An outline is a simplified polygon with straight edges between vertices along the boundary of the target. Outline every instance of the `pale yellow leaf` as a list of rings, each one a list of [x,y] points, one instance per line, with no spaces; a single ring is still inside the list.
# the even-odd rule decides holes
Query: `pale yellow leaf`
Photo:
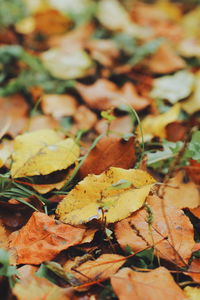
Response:
[[[149,193],[153,183],[156,181],[145,171],[132,169],[128,170],[113,167],[99,175],[90,174],[75,187],[61,202],[58,206],[56,212],[61,221],[75,225],[79,224],[86,223],[93,219],[102,219],[102,211],[108,223],[112,223],[125,218],[142,206],[146,197]],[[119,182],[126,182],[130,186],[124,188],[122,184],[122,188],[116,187]]]
[[[189,298],[186,299],[191,300],[199,300],[200,298],[200,288],[198,287],[194,287],[188,286],[184,288],[185,295]]]
[[[195,112],[200,110],[200,73],[199,71],[196,75],[195,84],[195,88],[194,92],[191,96],[191,97],[182,103],[182,108],[189,114],[193,114]]]
[[[79,146],[75,143],[73,139],[69,138],[63,140],[55,131],[46,129],[47,130],[40,130],[25,134],[17,136],[14,142],[14,152],[12,156],[13,162],[11,169],[11,174],[13,178],[38,175],[45,175],[59,170],[66,169],[70,166],[76,161],[79,156]]]
[[[89,56],[85,51],[81,50],[77,50],[73,52],[68,53],[61,50],[57,48],[50,48],[52,49],[46,51],[41,54],[41,59],[45,67],[51,74],[53,76],[57,78],[65,80],[66,79],[70,79],[79,78],[85,76],[90,68],[92,67],[92,61]]]

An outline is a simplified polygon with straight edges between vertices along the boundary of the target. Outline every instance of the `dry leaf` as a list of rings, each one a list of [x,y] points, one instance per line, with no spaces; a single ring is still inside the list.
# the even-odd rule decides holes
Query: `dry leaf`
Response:
[[[19,300],[44,300],[42,299],[49,300],[70,300],[73,293],[73,290],[70,288],[61,288],[58,286],[54,284],[45,278],[40,278],[36,276],[32,275],[31,277],[26,278],[15,284],[14,288],[13,289],[13,293],[17,298]]]
[[[47,130],[40,130],[20,135],[15,139],[14,144],[13,163],[11,169],[11,173],[13,178],[38,175],[45,175],[59,170],[66,169],[74,163],[78,159],[79,155],[79,146],[70,138],[63,140],[61,138],[55,131],[46,129]]]
[[[55,119],[59,119],[65,116],[73,116],[76,112],[77,106],[77,102],[75,98],[69,95],[65,94],[61,95],[53,94],[46,94],[42,96],[41,102],[41,106],[44,113],[48,115],[48,114],[52,115]]]
[[[150,139],[155,136],[162,138],[166,138],[166,126],[171,123],[177,120],[180,112],[180,104],[178,103],[175,105],[166,112],[162,114],[156,116],[152,115],[149,115],[142,120],[144,121],[141,122],[143,130],[144,137],[146,140]],[[138,130],[138,134],[141,135],[139,128]]]
[[[143,65],[148,68],[151,72],[155,73],[164,74],[174,72],[178,70],[182,69],[186,67],[184,60],[173,51],[168,44],[162,44],[155,53],[155,54],[152,55],[150,59],[145,60],[142,64]]]
[[[41,54],[41,59],[45,67],[50,73],[53,77],[65,80],[68,79],[80,78],[86,75],[91,68],[93,63],[90,57],[85,51],[81,50],[74,51],[70,53],[64,51],[57,48],[51,48]]]
[[[91,151],[87,158],[84,162],[79,171],[81,178],[83,178],[89,174],[94,174],[98,175],[106,170],[110,167],[117,167],[127,169],[133,167],[136,160],[135,154],[135,150],[134,139],[133,137],[126,141],[120,138],[116,137],[103,137],[97,144],[95,148]]]
[[[4,166],[4,165],[8,168],[9,168],[11,163],[10,158],[13,151],[13,141],[8,140],[4,139],[0,145],[0,168]]]
[[[8,247],[8,235],[4,227],[1,222],[0,220],[0,248],[7,249]]]
[[[200,298],[200,288],[198,287],[194,287],[188,286],[184,288],[185,296],[186,296],[188,300],[199,300]]]
[[[45,261],[53,259],[57,254],[63,250],[68,248],[81,242],[84,235],[85,230],[81,228],[76,228],[69,225],[64,224],[60,224],[52,218],[43,213],[38,212],[34,212],[32,216],[29,220],[27,224],[20,230],[12,233],[9,237],[9,249],[16,251],[17,257],[17,264],[39,264]]]
[[[119,271],[115,275],[111,277],[111,283],[115,293],[120,300],[129,300],[127,299],[136,300],[165,300],[169,299],[178,300],[185,300],[187,299],[181,289],[176,283],[170,273],[167,269],[163,267],[159,267],[159,268],[152,270],[149,272],[137,272],[133,271],[129,268],[124,268]]]
[[[28,132],[44,129],[58,129],[59,127],[59,123],[55,119],[50,116],[42,115],[37,115],[30,117],[25,126],[23,130],[23,132],[29,131]]]
[[[75,262],[71,261],[67,262],[64,266],[65,271],[71,273],[81,282],[85,282],[98,280],[102,280],[102,281],[107,279],[111,276],[116,273],[119,268],[124,264],[123,256],[114,254],[104,254],[100,256],[100,257],[93,261],[88,261],[83,263],[77,267],[76,266]]]
[[[172,205],[176,207],[181,209],[184,208],[194,208],[199,206],[200,204],[200,197],[198,189],[194,183],[190,181],[191,182],[184,183],[183,180],[185,174],[181,171],[179,171],[174,177],[169,180],[167,185],[164,190],[164,197],[165,205]]]
[[[193,259],[192,262],[189,267],[186,273],[185,271],[185,274],[189,276],[196,282],[200,283],[200,259],[196,258],[197,259]]]
[[[133,132],[133,123],[130,116],[122,116],[124,117],[119,117],[112,121],[111,122],[109,125],[107,121],[108,120],[102,119],[96,124],[95,129],[99,135],[103,133],[106,134],[109,130],[109,136],[111,137],[115,136],[114,137],[121,135],[121,136]]]
[[[150,231],[148,221],[148,214],[145,208],[141,209],[128,218],[117,223],[115,227],[115,234],[120,245],[124,249],[128,244],[135,252],[144,250],[148,246],[155,247],[155,254],[162,258],[182,267],[187,264],[192,253],[192,249],[194,246],[195,242],[193,237],[194,233],[193,227],[187,216],[183,212],[183,211],[174,207],[163,204],[163,200],[155,196],[147,197],[147,202],[152,211],[153,222]]]
[[[74,115],[75,127],[80,130],[83,129],[89,130],[90,129],[94,126],[97,120],[97,118],[96,114],[91,111],[90,109],[83,105],[80,105],[77,109],[75,114]]]
[[[166,126],[166,133],[167,139],[168,141],[177,142],[181,140],[185,140],[185,137],[187,133],[187,124],[181,121],[176,121],[171,123]]]
[[[155,181],[147,172],[140,170],[135,170],[133,169],[127,170],[119,168],[110,168],[109,170],[99,175],[89,175],[83,180],[79,182],[76,186],[58,205],[56,212],[61,221],[75,225],[85,223],[90,221],[93,219],[102,219],[102,211],[108,223],[112,223],[127,217],[129,215],[134,211],[140,208],[143,204],[147,195],[148,195],[152,186]]]
[[[94,84],[90,85],[84,85],[80,83],[76,83],[76,87],[85,102],[90,108],[100,110],[107,110],[113,107],[117,107],[121,104],[126,104],[132,106],[136,110],[141,110],[149,105],[149,100],[138,95],[136,89],[132,83],[130,82],[125,83],[121,89],[117,87],[117,85],[110,81],[106,79],[98,79]]]
[[[196,75],[195,80],[195,89],[193,94],[187,100],[182,103],[182,107],[188,114],[192,114],[200,110],[200,73],[199,71]]]
[[[194,75],[190,72],[186,70],[181,71],[177,72],[173,75],[170,75],[161,77],[154,80],[153,89],[150,94],[152,98],[159,99],[166,99],[171,103],[173,104],[180,100],[185,98],[189,96],[191,93],[193,89],[194,85]]]

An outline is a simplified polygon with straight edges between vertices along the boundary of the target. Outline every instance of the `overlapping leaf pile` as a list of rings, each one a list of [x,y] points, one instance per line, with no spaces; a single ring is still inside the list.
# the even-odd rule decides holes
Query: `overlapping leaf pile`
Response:
[[[200,209],[199,185],[200,179],[200,14],[199,0],[181,1],[159,0],[155,1],[81,0],[0,0],[0,206],[0,298],[4,300],[80,299],[195,300],[200,298],[200,235],[199,231]]]

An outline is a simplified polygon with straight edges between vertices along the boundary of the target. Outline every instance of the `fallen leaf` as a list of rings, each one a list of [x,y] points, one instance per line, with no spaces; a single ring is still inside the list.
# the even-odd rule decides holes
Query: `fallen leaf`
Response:
[[[10,162],[11,155],[13,151],[13,141],[8,140],[4,139],[0,145],[0,168],[4,166],[4,165],[9,168],[10,167],[11,161]]]
[[[0,221],[0,248],[7,249],[8,247],[8,235],[4,227],[1,223]]]
[[[41,175],[45,175],[59,170],[66,169],[73,164],[77,159],[79,155],[79,146],[70,138],[63,140],[55,131],[46,129],[47,130],[40,130],[25,134],[17,136],[14,142],[14,152],[12,156],[13,162],[11,169],[11,174],[13,178],[24,177],[28,176]]]
[[[159,99],[166,99],[171,103],[173,104],[180,100],[185,98],[189,96],[191,93],[193,89],[194,85],[194,75],[190,72],[186,70],[182,70],[184,71],[179,71],[177,72],[173,75],[164,76],[160,78],[155,79],[153,84],[153,88],[150,94],[152,98]]]
[[[187,271],[187,272],[184,273],[189,276],[196,282],[200,283],[200,259],[196,258],[197,259],[193,259]]]
[[[103,0],[99,2],[97,13],[97,17],[101,24],[108,29],[112,31],[121,31],[126,33],[132,36],[145,37],[148,32],[149,31],[144,28],[139,26],[131,21],[130,17],[128,13],[122,5],[121,3],[115,0]]]
[[[85,51],[81,50],[74,51],[70,53],[66,52],[63,51],[58,48],[51,48],[41,54],[41,59],[45,67],[50,73],[53,77],[65,80],[66,79],[71,79],[80,78],[86,75],[91,68],[93,63],[92,62],[90,57]]]
[[[116,46],[114,42],[111,40],[104,39],[101,39],[97,40],[91,40],[87,42],[86,47],[90,52],[93,59],[97,61],[104,66],[109,67],[111,67],[116,59],[117,59],[119,55],[119,51]]]
[[[102,119],[98,121],[95,127],[95,131],[96,130],[98,134],[106,134],[109,130],[109,136],[111,137],[115,136],[114,137],[121,135],[125,135],[133,132],[133,124],[130,116],[122,116],[124,117],[119,117],[112,121],[110,122],[112,123],[108,124],[107,120]]]
[[[117,223],[115,227],[115,234],[119,244],[124,250],[128,244],[132,249],[135,252],[144,250],[147,246],[155,247],[155,254],[162,258],[182,267],[187,264],[192,253],[192,249],[195,243],[193,236],[194,234],[193,227],[186,215],[179,209],[172,206],[165,205],[165,202],[161,199],[155,196],[151,196],[147,198],[147,202],[150,207],[152,212],[153,222],[149,229],[147,209],[143,208],[136,212],[130,217]]]
[[[195,80],[195,85],[194,92],[187,100],[182,103],[182,107],[188,114],[192,114],[200,110],[200,73],[199,71],[196,75]]]
[[[76,83],[76,87],[85,102],[90,108],[100,110],[107,110],[113,107],[117,107],[121,104],[126,104],[133,107],[136,110],[142,110],[150,104],[149,100],[138,95],[136,89],[132,83],[130,82],[125,83],[123,87],[120,89],[112,82],[106,79],[99,79],[93,84],[88,86],[80,83]]]
[[[97,175],[105,171],[110,167],[117,167],[127,169],[133,167],[136,159],[135,154],[135,150],[134,139],[133,137],[126,141],[120,138],[116,137],[103,137],[97,144],[95,148],[91,151],[87,158],[84,162],[79,171],[80,177],[83,178],[89,174],[95,174]]]
[[[186,296],[188,300],[199,300],[200,296],[200,288],[198,287],[194,287],[188,286],[184,288],[185,296]]]
[[[59,124],[57,120],[56,120],[50,116],[42,115],[37,115],[30,117],[28,121],[26,123],[25,127],[23,128],[23,132],[29,131],[28,132],[44,129],[57,129],[59,128]]]
[[[102,210],[107,222],[112,223],[122,219],[126,217],[136,210],[140,208],[143,204],[147,195],[148,195],[152,186],[155,181],[147,172],[140,170],[135,170],[133,169],[127,170],[119,168],[110,168],[109,170],[99,175],[89,175],[83,180],[79,182],[76,186],[58,205],[56,212],[60,220],[66,223],[75,225],[89,222],[93,219],[102,219]]]
[[[115,293],[120,300],[125,300],[129,299],[134,300],[162,300],[166,299],[181,300],[186,300],[184,293],[181,289],[176,283],[170,273],[167,269],[163,267],[158,268],[147,272],[136,272],[128,268],[124,268],[119,271],[111,277],[111,283]]]
[[[70,288],[62,288],[54,284],[45,278],[40,278],[36,276],[33,275],[29,277],[20,281],[20,282],[16,283],[13,289],[13,293],[15,297],[16,296],[18,300],[43,300],[41,299],[50,300],[68,300],[72,299],[73,290]]]
[[[175,175],[175,176],[168,181],[167,185],[164,189],[164,197],[165,205],[172,205],[176,207],[181,209],[184,208],[195,208],[199,206],[200,204],[200,197],[199,192],[197,187],[194,183],[190,181],[186,183],[185,184],[183,180],[184,178],[184,172],[180,171]]]
[[[181,121],[176,121],[171,123],[166,126],[166,137],[168,141],[177,142],[185,139],[185,137],[187,133],[187,125],[185,124]]]
[[[80,130],[83,129],[88,130],[92,128],[95,124],[97,120],[97,117],[95,113],[90,110],[90,109],[83,105],[80,105],[76,110],[75,115],[74,113],[75,128]]]
[[[174,72],[178,70],[182,69],[186,67],[184,60],[173,51],[168,44],[162,44],[158,49],[151,57],[150,59],[147,59],[141,63],[143,65],[148,68],[151,72],[160,74],[164,74]],[[165,96],[164,91],[162,96],[167,97],[167,93]],[[183,85],[182,88],[183,90]]]
[[[41,34],[49,36],[63,33],[67,30],[70,25],[71,21],[65,16],[57,10],[53,9],[48,9],[43,11],[37,12],[34,16],[35,26],[35,30],[36,34]]]
[[[149,115],[143,119],[141,123],[143,131],[144,137],[145,139],[149,139],[155,136],[162,138],[166,138],[166,126],[171,123],[177,120],[178,117],[180,112],[180,104],[178,103],[175,105],[166,112],[162,114],[156,116],[152,115]],[[138,131],[139,137],[141,134],[139,128]]]
[[[15,250],[17,255],[17,264],[39,264],[45,261],[53,259],[57,254],[63,250],[68,248],[81,242],[84,235],[85,230],[81,228],[76,228],[69,225],[64,224],[60,224],[52,218],[43,213],[38,212],[34,212],[28,222],[23,228],[18,231],[12,233],[9,237],[9,250]]]
[[[80,265],[76,266],[76,265],[75,261],[71,261],[67,262],[64,266],[65,271],[71,273],[81,282],[87,282],[91,281],[100,280],[104,281],[117,272],[117,271],[124,263],[123,256],[114,254],[104,254],[100,256],[100,257],[93,261],[89,261],[85,262]]]
[[[55,119],[60,119],[61,117],[68,116],[72,116],[76,113],[77,107],[77,103],[76,99],[72,96],[65,94],[61,95],[51,94],[46,94],[42,96],[41,102],[41,106],[44,113],[44,114],[48,115],[48,114],[52,115]]]

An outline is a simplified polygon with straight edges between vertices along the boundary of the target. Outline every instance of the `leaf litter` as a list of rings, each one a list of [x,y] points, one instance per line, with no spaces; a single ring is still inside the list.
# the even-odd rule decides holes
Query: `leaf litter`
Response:
[[[200,132],[199,71],[200,65],[199,0],[181,1],[159,0],[155,1],[81,0],[68,1],[42,0],[2,0],[0,15],[0,240],[0,292],[2,299],[37,299],[146,299],[155,300],[181,299],[194,300],[199,299],[200,266],[199,259],[199,236]]]

